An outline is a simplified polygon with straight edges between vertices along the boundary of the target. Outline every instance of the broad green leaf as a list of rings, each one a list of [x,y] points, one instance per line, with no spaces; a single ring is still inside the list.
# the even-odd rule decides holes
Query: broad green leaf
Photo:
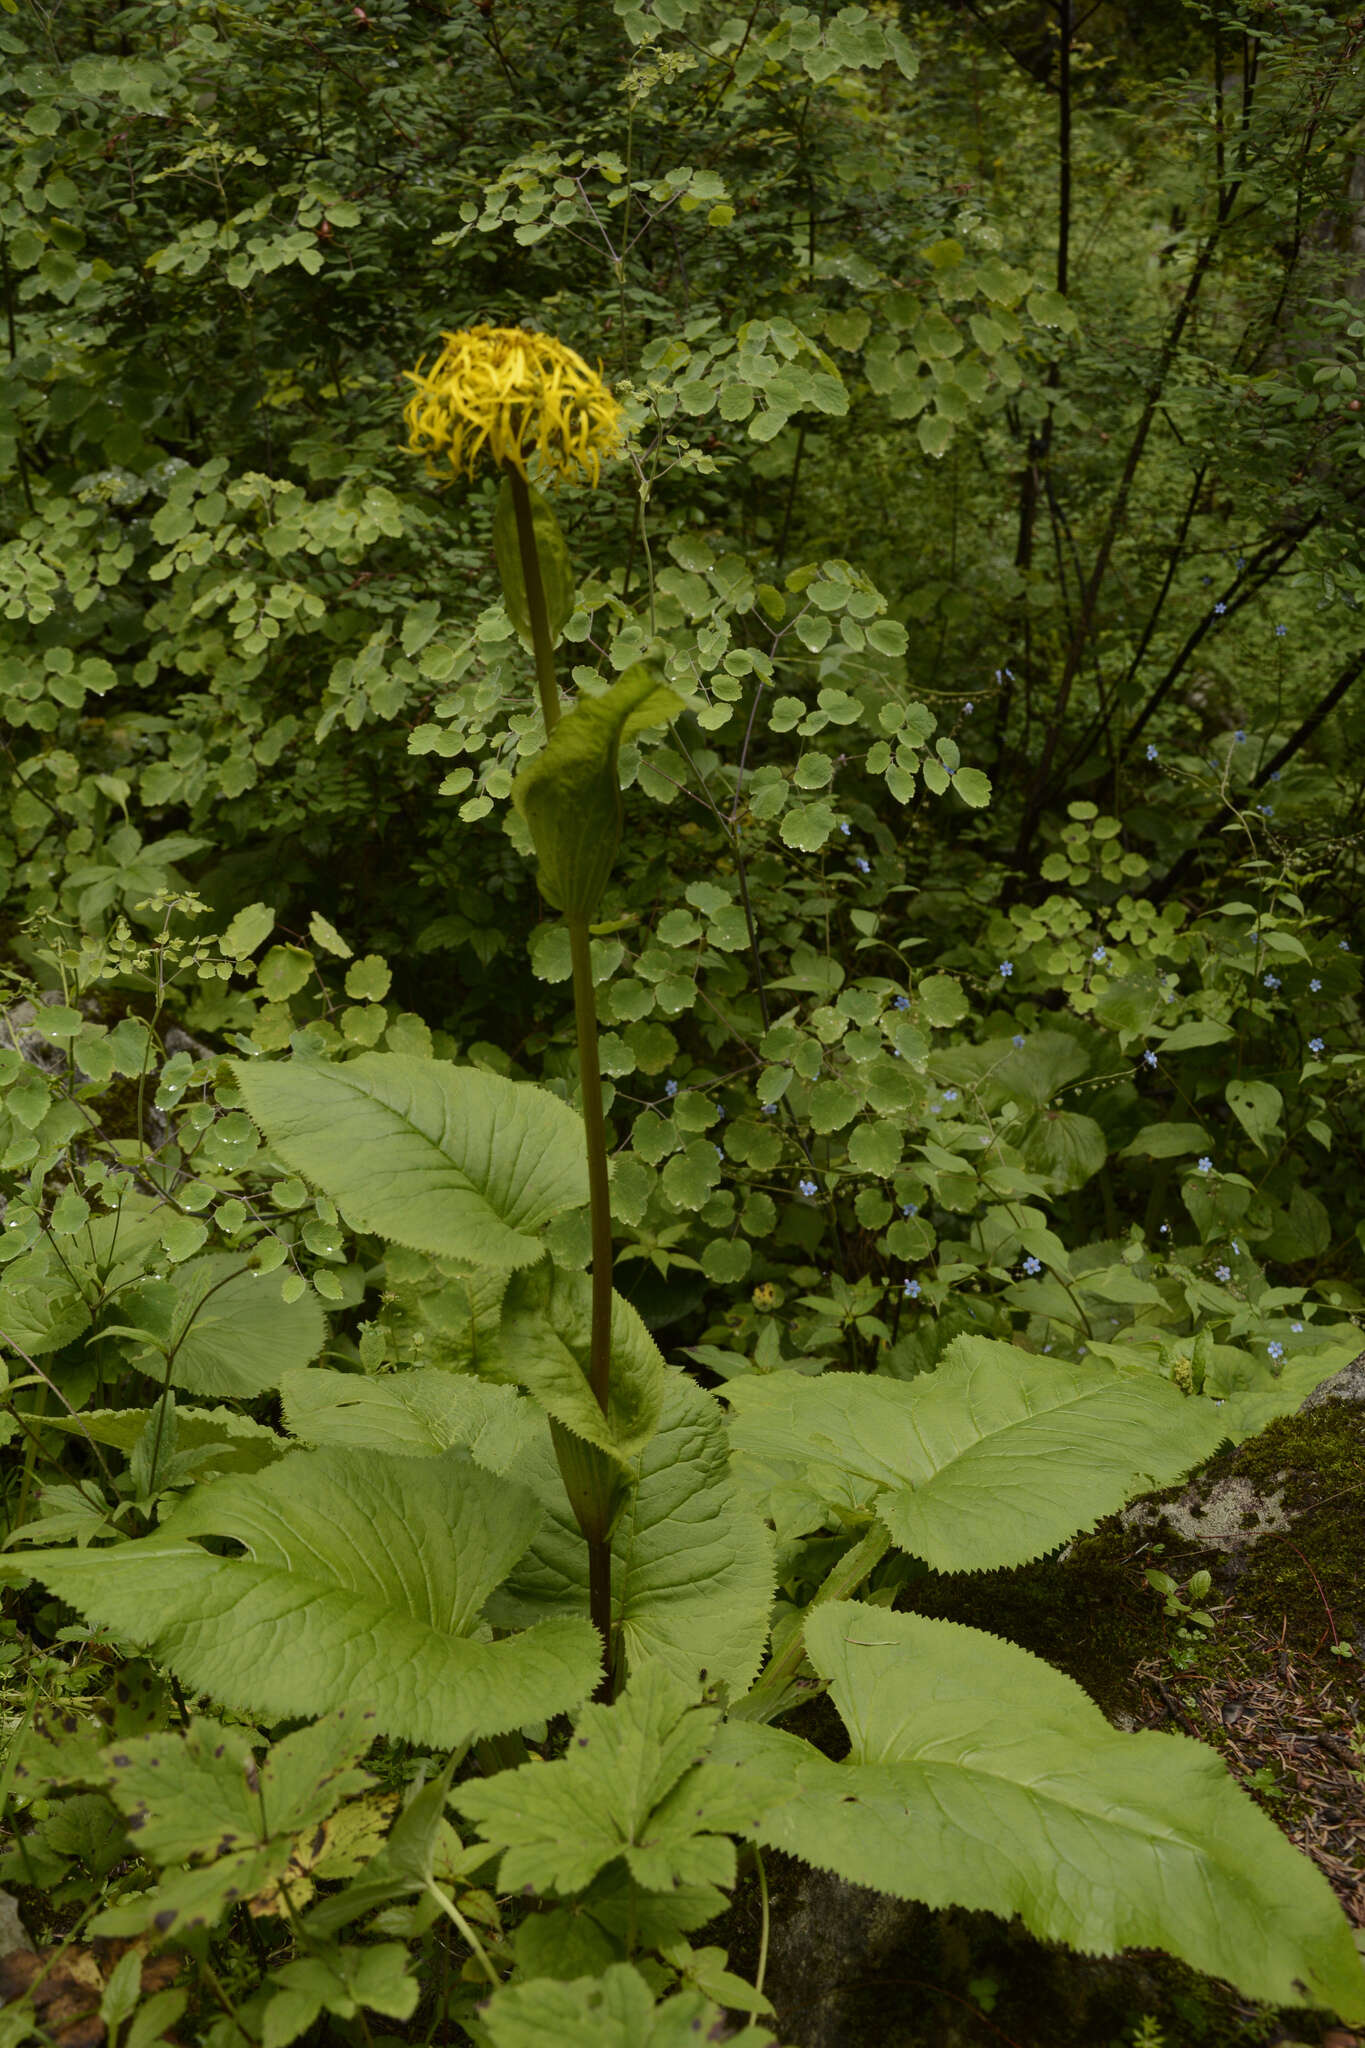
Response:
[[[538,885],[546,901],[570,917],[592,918],[616,857],[624,817],[616,764],[620,745],[650,727],[668,723],[683,709],[682,699],[659,683],[642,663],[630,667],[601,697],[581,697],[573,710],[559,721],[542,752],[521,771],[512,786],[513,802],[529,828],[538,859]]]
[[[1141,1492],[1173,1483],[1216,1448],[1221,1436],[1216,1416],[1155,1375],[1123,1378],[1106,1369],[1060,1363],[986,1338],[958,1337],[935,1371],[906,1381],[832,1373],[814,1378],[792,1371],[744,1377],[727,1385],[736,1450],[783,1474],[802,1475],[821,1500],[849,1511],[876,1512],[898,1546],[940,1570],[980,1570],[1022,1563],[1052,1548]]]
[[[602,1975],[562,1981],[548,1978],[503,1987],[481,2009],[481,2024],[491,2048],[607,2048],[693,2048],[700,2042],[722,2038],[726,2015],[698,1990],[675,1992],[658,2005],[645,1979],[630,1964],[614,1963]],[[776,2039],[766,2028],[752,2024],[737,2034],[724,2032],[732,2048],[765,2048]]]
[[[1121,1158],[1168,1158],[1206,1153],[1210,1147],[1210,1136],[1201,1125],[1178,1122],[1163,1122],[1145,1126],[1117,1156]]]
[[[538,1087],[479,1070],[398,1054],[364,1053],[343,1065],[301,1060],[231,1062],[247,1108],[280,1159],[332,1197],[353,1229],[369,1231],[420,1251],[505,1268],[532,1263],[544,1250],[538,1232],[553,1215],[586,1204],[588,1195],[580,1122],[566,1105]]]
[[[1106,1164],[1107,1144],[1103,1128],[1090,1117],[1073,1112],[1047,1108],[1037,1117],[1024,1136],[1020,1151],[1026,1169],[1045,1177],[1054,1193],[1069,1193],[1082,1187]]]
[[[1279,1090],[1269,1083],[1252,1080],[1232,1080],[1227,1083],[1225,1093],[1229,1107],[1255,1145],[1264,1153],[1267,1149],[1266,1141],[1278,1128],[1283,1106],[1283,1099]]]
[[[1211,1019],[1198,1019],[1181,1024],[1163,1036],[1162,1049],[1164,1054],[1200,1048],[1225,1041],[1233,1035],[1230,1027]]]
[[[612,1368],[608,1412],[604,1415],[589,1384],[592,1285],[587,1275],[562,1271],[546,1259],[534,1268],[513,1276],[504,1299],[500,1330],[489,1357],[487,1370],[512,1378],[526,1388],[548,1415],[628,1468],[655,1431],[666,1395],[667,1373],[663,1358],[637,1311],[618,1294],[612,1296],[611,1339]]]
[[[508,1642],[475,1641],[484,1602],[524,1552],[541,1516],[528,1490],[485,1472],[459,1450],[426,1459],[324,1449],[293,1453],[259,1475],[228,1478],[198,1489],[155,1535],[97,1552],[42,1551],[0,1559],[0,1577],[33,1576],[88,1617],[149,1648],[184,1681],[234,1709],[271,1719],[326,1713],[345,1706],[375,1713],[375,1731],[431,1746],[451,1747],[580,1705],[594,1688],[600,1663],[598,1641],[588,1622],[565,1617]],[[192,1539],[228,1537],[245,1547],[246,1556],[213,1556]]]
[[[197,1395],[245,1400],[277,1388],[285,1371],[305,1365],[323,1348],[327,1325],[317,1300],[310,1293],[290,1303],[282,1299],[283,1272],[264,1274],[249,1267],[241,1255],[218,1253],[192,1260],[174,1269],[170,1281],[150,1284],[173,1289],[168,1349],[171,1360],[171,1384]],[[139,1350],[130,1349],[131,1362],[140,1370],[160,1380],[165,1371],[165,1354],[151,1348]]]
[[[391,1455],[428,1456],[456,1447],[466,1447],[476,1462],[494,1474],[508,1471],[537,1430],[537,1411],[512,1388],[436,1368],[406,1370],[375,1377],[323,1368],[304,1368],[285,1374],[281,1382],[285,1423],[291,1434],[309,1445],[378,1450]]]
[[[213,1452],[196,1469],[202,1473],[255,1472],[284,1453],[289,1446],[274,1430],[228,1408],[181,1408],[176,1411],[177,1446],[182,1454]],[[127,1410],[84,1410],[74,1415],[46,1415],[41,1418],[43,1429],[53,1429],[131,1454],[147,1427],[149,1412],[146,1406]]]
[[[689,1687],[704,1670],[707,1684],[722,1683],[737,1697],[752,1682],[765,1644],[773,1589],[772,1539],[729,1469],[727,1429],[717,1400],[681,1374],[671,1373],[658,1431],[634,1461],[633,1482],[612,1535],[613,1611],[631,1671],[655,1657]],[[547,1433],[540,1446],[520,1467],[517,1476],[534,1489],[545,1505],[545,1518],[527,1553],[489,1608],[497,1625],[522,1626],[546,1613],[587,1613],[587,1552],[568,1506]]]
[[[453,1804],[478,1824],[485,1840],[503,1851],[497,1883],[503,1892],[531,1888],[567,1895],[584,1888],[614,1859],[622,1858],[637,1884],[660,1892],[681,1883],[731,1886],[735,1872],[734,1848],[725,1831],[732,1820],[729,1787],[715,1827],[708,1827],[704,1792],[677,1796],[709,1748],[718,1714],[693,1704],[693,1694],[659,1663],[639,1669],[614,1705],[589,1705],[579,1713],[572,1741],[563,1756],[550,1764],[531,1763],[458,1788]]]
[[[44,1245],[14,1259],[0,1279],[0,1328],[7,1346],[36,1357],[60,1349],[81,1335],[91,1322],[90,1309],[75,1282]]]
[[[551,644],[557,643],[574,607],[574,577],[567,543],[552,505],[542,493],[528,485],[536,558],[539,565]],[[507,613],[525,647],[534,648],[521,548],[511,483],[504,474],[500,484],[493,529],[494,549]]]
[[[1044,1029],[1024,1035],[1024,1045],[1014,1045],[1013,1037],[992,1039],[975,1045],[957,1044],[933,1051],[929,1067],[936,1081],[975,1088],[985,1109],[994,1110],[1009,1101],[1042,1109],[1063,1086],[1088,1072],[1090,1061],[1085,1049],[1070,1034]]]
[[[1365,1979],[1349,1929],[1326,1881],[1236,1784],[1211,1750],[1180,1735],[1117,1732],[1076,1684],[1024,1650],[958,1624],[833,1601],[808,1616],[805,1645],[850,1732],[850,1759],[835,1764],[792,1735],[735,1721],[720,1732],[714,1754],[739,1766],[764,1804],[756,1839],[865,1886],[940,1907],[951,1904],[1021,1918],[1033,1934],[1094,1954],[1158,1947],[1268,2003],[1325,2007],[1350,2022],[1365,2016]]]

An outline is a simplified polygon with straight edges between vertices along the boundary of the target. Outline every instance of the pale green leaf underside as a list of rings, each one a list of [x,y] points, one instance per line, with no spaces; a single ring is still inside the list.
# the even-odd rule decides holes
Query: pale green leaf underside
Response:
[[[839,1601],[813,1612],[806,1623],[805,1644],[853,1737],[850,1761],[835,1764],[784,1732],[734,1722],[721,1731],[713,1756],[746,1767],[748,1787],[764,1802],[757,1839],[860,1884],[939,1907],[953,1904],[1021,1918],[1038,1935],[1092,1953],[1159,1947],[1261,2000],[1326,2007],[1349,2021],[1365,2016],[1365,1980],[1348,1926],[1326,1881],[1236,1785],[1212,1750],[1179,1735],[1116,1732],[1076,1684],[1020,1648],[956,1624]]]
[[[365,1053],[346,1063],[237,1061],[231,1063],[248,1110],[279,1159],[334,1199],[349,1225],[424,1252],[507,1269],[527,1264],[541,1255],[540,1229],[552,1216],[588,1202],[581,1126],[569,1107],[539,1087],[474,1069],[398,1054]]]
[[[1143,1491],[1172,1483],[1213,1451],[1224,1434],[1216,1411],[1153,1375],[1119,1376],[1110,1370],[1054,1362],[986,1338],[962,1337],[950,1344],[937,1371],[907,1382],[842,1374],[811,1378],[792,1371],[738,1379],[726,1389],[735,1410],[734,1447],[767,1467],[800,1472],[826,1500],[875,1509],[898,1546],[940,1570],[972,1570],[1014,1565],[1042,1554]]]
[[[433,1368],[410,1369],[376,1378],[324,1368],[304,1368],[285,1375],[282,1385],[285,1424],[292,1435],[311,1445],[375,1450],[394,1455],[428,1456],[456,1447],[466,1447],[476,1462],[493,1473],[506,1473],[539,1430],[539,1412],[512,1388]]]
[[[44,1551],[0,1562],[2,1576],[33,1575],[85,1615],[148,1647],[185,1682],[231,1708],[273,1718],[316,1715],[349,1705],[373,1713],[375,1731],[447,1748],[574,1708],[592,1692],[600,1665],[597,1640],[586,1620],[558,1619],[515,1639],[496,1643],[471,1639],[489,1594],[523,1553],[541,1515],[529,1491],[481,1470],[461,1450],[426,1459],[325,1449],[293,1453],[259,1475],[229,1478],[199,1489],[156,1536],[95,1552]],[[213,1534],[244,1544],[246,1557],[213,1557],[190,1538]]]
[[[725,1421],[715,1399],[681,1374],[671,1373],[657,1433],[633,1462],[634,1484],[613,1536],[613,1605],[631,1670],[656,1657],[686,1685],[695,1686],[701,1671],[737,1696],[753,1681],[766,1639],[774,1584],[771,1536],[729,1470]],[[587,1553],[568,1507],[547,1432],[517,1471],[544,1503],[545,1517],[530,1548],[489,1608],[496,1622],[520,1626],[546,1613],[587,1612]]]
[[[502,1373],[524,1385],[546,1412],[579,1436],[627,1466],[656,1430],[664,1399],[667,1376],[663,1358],[638,1312],[613,1291],[611,1323],[611,1379],[608,1410],[604,1416],[588,1381],[591,1341],[591,1281],[582,1274],[562,1271],[546,1260],[530,1271],[513,1275],[504,1298],[500,1328],[486,1361],[487,1369]]]

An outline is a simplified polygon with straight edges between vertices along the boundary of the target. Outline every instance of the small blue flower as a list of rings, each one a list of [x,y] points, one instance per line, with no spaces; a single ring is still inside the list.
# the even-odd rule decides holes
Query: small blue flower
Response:
[[[1041,1262],[1036,1256],[1030,1255],[1023,1260],[1023,1271],[1029,1275],[1034,1275],[1041,1271]]]
[[[1155,761],[1159,758],[1158,749],[1154,744],[1148,743],[1146,750],[1146,759],[1149,761]]]
[[[870,872],[870,863],[865,857],[855,857],[855,865],[861,873],[866,874]]]
[[[851,832],[851,824],[847,821],[842,821],[840,828],[841,832],[844,836],[848,836]]]
[[[895,997],[893,1007],[898,1011],[907,1011],[910,1007],[910,1001],[907,995],[902,994]]]
[[[1280,623],[1275,626],[1275,633],[1276,637],[1284,637],[1287,632],[1287,625]]]
[[[1246,742],[1247,735],[1245,729],[1237,729],[1234,734],[1234,740],[1236,744],[1242,744]]]
[[[1296,1322],[1291,1325],[1291,1330],[1296,1334],[1302,1333],[1304,1326],[1302,1322]]]
[[[1169,1234],[1169,1225],[1164,1222],[1159,1227],[1159,1234]]]
[[[942,1104],[937,1102],[930,1105],[930,1115],[937,1116],[942,1113]]]
[[[665,1093],[670,1098],[675,1097],[678,1092],[679,1085],[676,1079],[669,1079],[665,1084]]]
[[[1267,972],[1263,977],[1263,985],[1268,989],[1277,991],[1280,986],[1280,982],[1277,976]]]
[[[1240,1256],[1240,1245],[1235,1241],[1231,1241],[1231,1250],[1234,1255]]]
[[[1269,780],[1273,783],[1278,783],[1281,779],[1281,771],[1277,769],[1270,773]]]
[[[718,1120],[724,1120],[726,1112],[723,1106],[717,1104],[715,1107],[716,1116]]]
[[[717,1144],[714,1148],[717,1159],[723,1159],[724,1155],[722,1147]]]
[[[1212,1161],[1210,1157],[1206,1155],[1199,1158],[1197,1165],[1199,1171],[1207,1173],[1212,1171]]]
[[[1344,939],[1338,942],[1338,949],[1344,952],[1349,952],[1349,943]]]
[[[1144,1052],[1143,1057],[1144,1064],[1150,1068],[1155,1068],[1158,1064],[1156,1051],[1149,1049]]]
[[[798,1182],[799,1191],[802,1195],[808,1198],[814,1197],[817,1192],[817,1185],[813,1180],[803,1179]]]
[[[915,1217],[918,1213],[918,1204],[912,1203],[902,1205],[901,1215],[908,1217]]]
[[[1203,586],[1207,587],[1212,584],[1212,579],[1211,575],[1204,575],[1201,580]]]
[[[1277,1341],[1271,1341],[1267,1346],[1269,1357],[1278,1361],[1284,1357],[1284,1345]]]
[[[1309,1042],[1309,1050],[1316,1054],[1321,1053],[1324,1048],[1324,1040],[1320,1037],[1314,1037]]]
[[[1013,961],[1005,960],[999,964],[999,971],[1002,978],[1007,979],[1013,975],[1014,969]]]
[[[1319,992],[1322,985],[1320,979],[1315,977],[1310,980],[1309,987],[1311,992]]]
[[[1238,570],[1245,568],[1245,557],[1239,555],[1235,559],[1235,565]]]
[[[974,703],[968,700],[963,707],[963,714],[968,716],[972,714],[974,710]]]
[[[1226,604],[1220,600],[1214,607],[1214,612],[1216,616],[1223,616],[1226,612]]]
[[[1020,1033],[1015,1033],[1012,1038],[1012,1045],[1017,1049],[1022,1049],[1026,1042],[1024,1034]]]
[[[903,1292],[904,1298],[911,1299],[918,1299],[921,1292],[921,1286],[918,1280],[908,1278],[904,1281]]]
[[[955,1089],[947,1089],[944,1098],[946,1102],[955,1102],[958,1098],[958,1091]]]
[[[764,1104],[762,1110],[762,1114],[771,1116],[777,1113],[777,1104]]]
[[[1101,945],[1095,947],[1091,954],[1092,962],[1098,964],[1102,964],[1106,962],[1107,958],[1107,953],[1105,948]]]
[[[1225,1284],[1231,1281],[1231,1269],[1226,1265],[1221,1265],[1216,1268],[1216,1278],[1221,1282]]]
[[[1268,818],[1273,817],[1274,813],[1273,805],[1263,804],[1259,808],[1262,815]]]

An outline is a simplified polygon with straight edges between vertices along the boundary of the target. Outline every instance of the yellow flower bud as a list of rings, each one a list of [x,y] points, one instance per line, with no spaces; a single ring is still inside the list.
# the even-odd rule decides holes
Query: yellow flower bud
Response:
[[[472,478],[485,457],[494,467],[509,466],[529,481],[528,465],[534,457],[537,477],[555,482],[579,476],[596,485],[602,461],[619,450],[623,409],[583,359],[555,337],[517,328],[481,326],[442,335],[443,348],[430,369],[403,373],[417,387],[404,412],[411,450],[426,456],[428,472],[437,475],[449,468]]]

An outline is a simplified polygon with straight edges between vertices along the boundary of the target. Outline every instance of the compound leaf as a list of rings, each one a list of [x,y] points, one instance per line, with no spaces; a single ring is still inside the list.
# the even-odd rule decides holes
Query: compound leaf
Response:
[[[584,1707],[565,1755],[551,1764],[527,1764],[460,1787],[454,1796],[456,1807],[478,1824],[485,1840],[503,1850],[499,1888],[573,1893],[585,1887],[618,1856],[636,1881],[649,1890],[666,1891],[679,1884],[731,1884],[734,1876],[734,1847],[724,1831],[733,1819],[728,1799],[720,1812],[718,1829],[707,1828],[705,1794],[681,1800],[673,1796],[706,1754],[718,1717],[713,1710],[693,1706],[691,1693],[661,1664],[639,1669],[615,1704]]]

